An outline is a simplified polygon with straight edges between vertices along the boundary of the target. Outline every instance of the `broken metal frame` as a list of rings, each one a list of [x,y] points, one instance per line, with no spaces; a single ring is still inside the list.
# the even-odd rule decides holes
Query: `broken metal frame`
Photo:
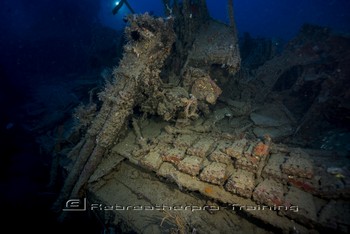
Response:
[[[116,5],[112,11],[113,16],[114,15],[118,13],[118,12],[124,4],[126,5],[129,10],[130,10],[132,14],[135,14],[135,12],[131,6],[128,2],[127,0],[121,0],[120,2],[116,4]]]

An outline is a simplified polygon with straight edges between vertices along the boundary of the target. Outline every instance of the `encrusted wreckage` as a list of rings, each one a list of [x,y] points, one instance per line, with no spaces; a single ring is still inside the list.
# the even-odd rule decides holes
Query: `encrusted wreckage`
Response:
[[[287,136],[297,136],[317,107],[317,103],[311,105],[310,112],[303,117],[296,116],[278,98],[268,99],[270,92],[286,90],[289,81],[282,81],[281,75],[284,70],[302,66],[311,69],[320,53],[311,47],[311,55],[299,54],[307,49],[301,45],[286,52],[278,57],[267,62],[256,71],[256,76],[253,80],[239,72],[241,60],[235,28],[211,20],[206,11],[205,1],[198,1],[197,5],[191,6],[189,1],[183,1],[183,7],[175,3],[171,7],[168,1],[164,1],[169,13],[168,19],[154,18],[147,14],[129,16],[126,31],[128,41],[125,45],[123,58],[113,72],[114,80],[99,96],[102,104],[79,142],[68,152],[69,165],[61,165],[68,175],[54,207],[59,212],[68,198],[86,197],[96,213],[106,226],[141,233],[180,232],[205,233],[217,231],[224,233],[235,231],[266,233],[262,226],[287,232],[306,233],[327,230],[349,232],[350,190],[349,162],[342,152],[324,151],[289,145],[281,143]],[[319,78],[310,76],[306,77],[313,80]],[[259,226],[249,222],[264,224]],[[192,30],[195,25],[199,30]],[[278,69],[276,73],[269,72]]]

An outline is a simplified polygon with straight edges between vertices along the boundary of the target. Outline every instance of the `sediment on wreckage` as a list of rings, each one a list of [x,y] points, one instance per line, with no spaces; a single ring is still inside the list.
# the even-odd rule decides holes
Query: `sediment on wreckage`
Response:
[[[100,98],[103,103],[98,113],[94,119],[85,136],[81,140],[81,149],[73,149],[78,154],[74,163],[65,181],[58,198],[54,204],[53,209],[59,211],[66,200],[70,197],[79,197],[84,185],[95,170],[104,155],[118,139],[121,130],[127,123],[130,116],[133,112],[133,108],[144,100],[149,94],[154,92],[160,85],[160,72],[165,60],[170,53],[172,45],[175,40],[175,34],[173,30],[173,19],[169,18],[165,20],[161,18],[154,18],[146,13],[142,15],[131,15],[127,17],[128,25],[125,30],[127,41],[124,47],[124,54],[119,66],[115,68],[113,72],[114,80],[111,84],[107,85],[104,91],[100,94]]]
[[[308,37],[303,41],[295,41],[280,55],[276,56],[257,68],[255,79],[247,79],[240,70],[241,60],[237,45],[237,37],[231,27],[208,19],[206,14],[196,16],[194,9],[189,7],[190,1],[185,1],[181,12],[173,6],[169,19],[155,19],[146,14],[130,16],[126,33],[128,41],[124,48],[124,57],[113,73],[115,80],[100,95],[103,104],[84,137],[71,151],[70,155],[78,155],[74,164],[68,169],[69,173],[56,204],[60,205],[67,198],[84,194],[90,203],[112,205],[114,210],[97,209],[93,211],[111,227],[123,227],[123,231],[133,231],[137,233],[178,232],[206,233],[211,232],[251,232],[253,226],[257,233],[265,233],[257,223],[269,230],[277,230],[284,233],[317,233],[326,230],[347,233],[350,228],[349,210],[350,186],[349,160],[341,152],[310,149],[305,145],[287,145],[284,139],[304,129],[297,127],[304,118],[295,118],[295,109],[288,110],[279,100],[284,97],[293,97],[293,89],[288,86],[289,92],[273,96],[275,92],[285,91],[285,77],[311,81],[328,78],[310,76],[326,57],[319,56],[319,47],[311,47]],[[182,204],[196,204],[196,209],[206,207],[208,212],[192,212],[169,210],[147,210],[147,220],[138,211],[116,210],[134,204],[144,204],[136,209],[154,208],[159,203],[172,207]],[[299,76],[302,71],[289,73],[290,67],[305,67],[305,75]],[[318,29],[307,27],[304,31],[318,35]],[[339,57],[339,53],[330,49],[329,53]],[[329,40],[344,41],[329,35]],[[311,112],[308,118],[316,121]],[[319,46],[330,45],[322,42]],[[296,87],[307,82],[299,82]],[[347,59],[341,65],[345,67]],[[343,79],[343,72],[338,75]]]

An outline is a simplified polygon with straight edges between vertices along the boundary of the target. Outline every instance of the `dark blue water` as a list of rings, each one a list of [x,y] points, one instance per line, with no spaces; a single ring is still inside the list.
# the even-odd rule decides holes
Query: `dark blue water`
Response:
[[[60,0],[1,0],[0,5],[0,104],[1,108],[0,121],[1,144],[0,167],[0,193],[2,211],[14,224],[9,225],[11,230],[26,229],[26,226],[19,226],[22,222],[29,223],[37,230],[45,230],[42,222],[54,223],[54,218],[46,212],[54,197],[47,189],[51,159],[49,154],[45,153],[36,139],[41,134],[52,134],[49,129],[40,130],[41,132],[31,129],[32,123],[42,121],[36,116],[43,116],[70,101],[77,105],[81,100],[79,96],[91,87],[79,91],[75,90],[61,89],[67,93],[57,91],[57,84],[66,83],[77,77],[86,76],[88,82],[90,74],[98,74],[106,67],[116,64],[115,58],[119,56],[117,48],[120,42],[121,32],[124,26],[123,17],[130,12],[124,6],[117,15],[113,16],[111,12],[116,2],[108,0],[80,0],[76,1]],[[254,37],[280,38],[287,41],[295,36],[302,24],[309,23],[330,27],[335,31],[350,33],[350,0],[332,0],[328,1],[318,0],[301,1],[289,0],[282,1],[270,0],[234,0],[235,16],[239,35],[249,32]],[[164,11],[161,0],[128,0],[137,13],[151,12],[155,15],[162,16]],[[207,0],[210,13],[217,20],[228,22],[227,0]],[[56,92],[61,93],[60,97],[49,95]],[[33,93],[37,94],[40,89],[42,94],[34,97]],[[33,113],[43,111],[42,115]],[[39,87],[47,87],[44,91]],[[101,42],[96,46],[95,41]]]

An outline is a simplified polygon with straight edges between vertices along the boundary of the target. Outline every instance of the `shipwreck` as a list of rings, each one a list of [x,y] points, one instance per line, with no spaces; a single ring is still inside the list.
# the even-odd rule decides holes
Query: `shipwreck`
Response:
[[[80,125],[71,130],[72,134],[79,135],[74,144],[58,150],[53,165],[52,182],[60,169],[64,177],[64,182],[53,208],[64,221],[71,212],[65,211],[68,199],[79,199],[86,202],[87,210],[94,212],[109,230],[115,229],[140,233],[229,233],[233,231],[265,233],[272,230],[288,233],[318,233],[324,230],[348,232],[350,227],[350,180],[348,151],[329,147],[328,138],[317,139],[328,130],[323,121],[342,123],[349,121],[349,80],[345,80],[349,73],[349,55],[342,52],[349,48],[349,37],[334,35],[324,28],[306,24],[295,39],[290,42],[282,52],[278,53],[273,44],[266,41],[255,41],[247,36],[239,41],[233,15],[233,5],[229,1],[230,25],[214,21],[208,14],[205,1],[185,1],[180,4],[176,1],[163,1],[167,12],[167,18],[157,18],[147,14],[132,14],[127,17],[128,25],[125,29],[127,41],[123,48],[123,57],[112,73],[112,81],[107,83],[97,99],[77,109],[75,115],[80,121]],[[336,119],[331,113],[346,113],[342,119]],[[254,46],[265,53],[254,54]],[[250,51],[246,47],[249,43]]]

